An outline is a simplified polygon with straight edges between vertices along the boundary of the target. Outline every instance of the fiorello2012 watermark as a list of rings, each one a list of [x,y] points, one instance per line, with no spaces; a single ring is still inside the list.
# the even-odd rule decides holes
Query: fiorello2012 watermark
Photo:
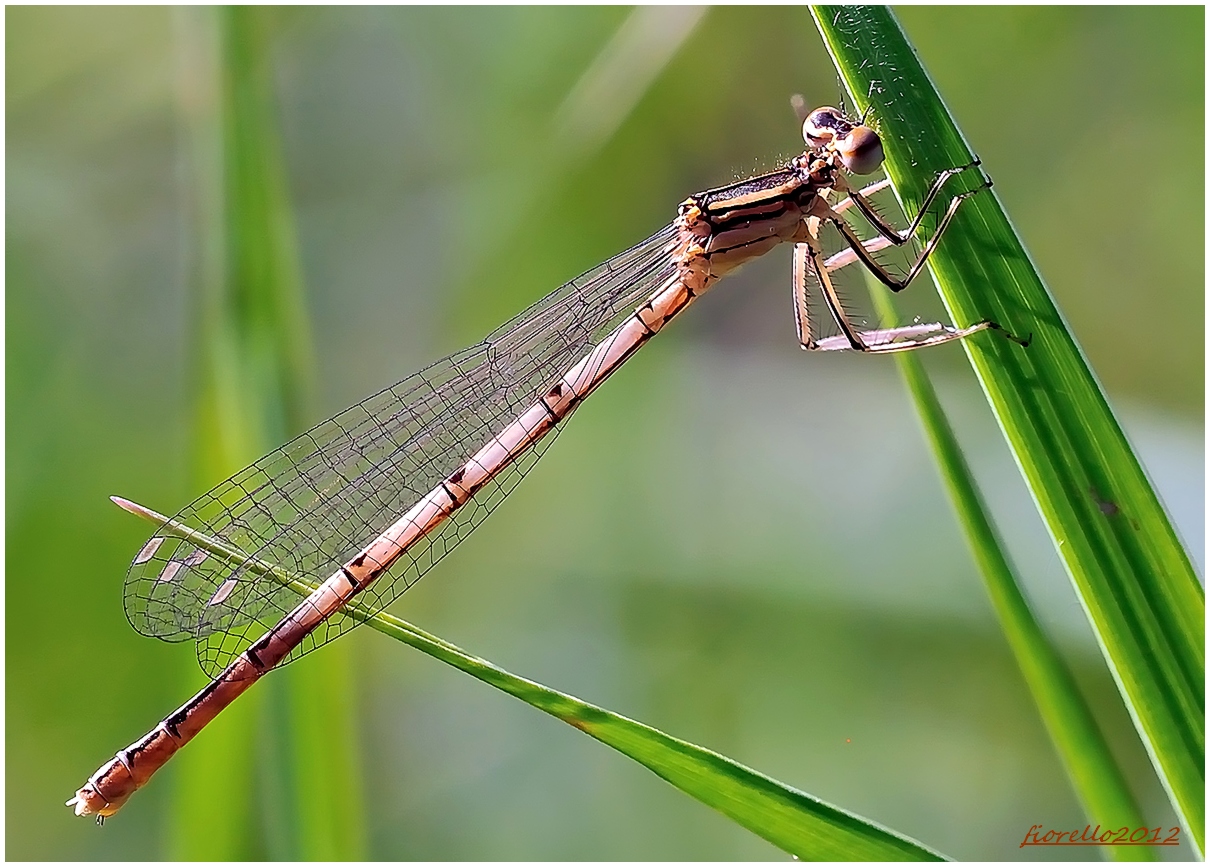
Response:
[[[1179,827],[1168,828],[1166,833],[1162,827],[1143,827],[1131,828],[1124,826],[1102,830],[1102,825],[1086,825],[1084,829],[1067,830],[1044,829],[1044,825],[1036,824],[1029,829],[1019,847],[1036,846],[1179,846]]]

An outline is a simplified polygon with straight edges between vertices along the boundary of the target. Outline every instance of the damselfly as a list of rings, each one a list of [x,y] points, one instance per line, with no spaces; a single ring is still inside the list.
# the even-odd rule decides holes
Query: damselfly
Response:
[[[903,278],[890,273],[872,254],[889,246],[908,244],[949,179],[978,165],[945,170],[936,178],[907,230],[895,230],[868,200],[885,182],[853,190],[846,176],[873,173],[883,163],[883,145],[874,129],[826,106],[805,116],[805,151],[778,170],[688,197],[669,226],[550,294],[483,341],[432,365],[318,425],[240,472],[168,519],[135,556],[126,582],[125,609],[138,631],[165,640],[195,639],[201,665],[214,679],[205,689],[98,770],[68,803],[78,815],[110,816],[207,723],[266,672],[333,639],[360,622],[345,609],[355,599],[361,610],[381,611],[462,539],[510,492],[541,455],[564,419],[630,356],[722,277],[784,242],[793,245],[794,310],[803,349],[884,353],[940,344],[1000,326],[987,320],[961,329],[934,323],[861,331],[846,312],[830,274],[856,261],[896,292],[916,277],[963,201],[989,184],[952,196],[933,233]],[[867,242],[845,221],[848,209],[859,210],[876,234]],[[827,259],[819,235],[826,225],[838,231],[844,249]],[[821,337],[821,316],[832,320],[839,333]]]

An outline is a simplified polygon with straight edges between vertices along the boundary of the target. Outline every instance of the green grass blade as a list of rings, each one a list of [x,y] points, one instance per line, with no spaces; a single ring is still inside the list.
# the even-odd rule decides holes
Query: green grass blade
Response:
[[[1033,334],[1028,350],[989,334],[964,343],[965,349],[1080,598],[1143,741],[1178,813],[1200,851],[1204,848],[1204,593],[1175,531],[1058,310],[992,191],[969,199],[929,263],[953,322],[962,326],[989,317],[1022,336]],[[913,212],[932,177],[940,170],[970,162],[973,156],[891,13],[883,7],[815,7],[816,21],[859,111],[870,107],[887,148],[887,171],[906,210]]]
[[[187,147],[188,185],[194,242],[193,305],[199,312],[194,333],[196,370],[194,374],[200,392],[196,399],[197,424],[193,446],[191,475],[202,485],[229,472],[255,444],[241,423],[243,417],[231,412],[223,424],[219,395],[232,391],[231,387],[218,388],[213,370],[219,356],[219,335],[223,329],[224,261],[221,35],[218,16],[211,10],[184,9],[176,14],[177,38],[182,60],[178,80],[178,104]],[[253,772],[256,762],[254,733],[263,713],[263,696],[256,696],[229,719],[216,720],[206,738],[199,739],[195,748],[181,755],[171,771],[173,787],[166,822],[166,855],[173,860],[235,860],[248,857],[256,834]],[[202,677],[190,659],[183,675],[189,690],[197,687]],[[225,805],[221,817],[208,816],[197,807],[205,802]]]
[[[913,840],[786,785],[715,752],[678,739],[653,728],[513,674],[398,618],[368,610],[355,601],[345,612],[374,629],[446,663],[561,720],[644,765],[677,788],[718,811],[759,836],[799,858],[809,860],[944,860],[939,854]],[[115,498],[117,505],[184,539],[255,574],[264,574],[304,595],[316,586],[306,578],[250,556],[221,539],[210,537],[139,505]]]
[[[1142,828],[1147,824],[1088,706],[1084,702],[1072,676],[1031,610],[945,412],[917,354],[899,352],[895,358],[914,402],[944,482],[1003,629],[1056,750],[1089,819],[1105,828]],[[1144,847],[1104,846],[1104,856],[1116,860],[1156,860],[1152,849]],[[866,275],[880,316],[886,322],[898,321],[886,289]]]
[[[182,95],[190,131],[199,247],[197,341],[199,397],[195,471],[200,487],[219,481],[305,426],[311,384],[311,338],[303,301],[285,173],[277,137],[268,54],[271,14],[248,6],[192,12],[180,22],[191,65],[184,77],[196,91]],[[352,670],[346,647],[283,673],[272,687],[208,731],[177,764],[177,793],[170,823],[170,845],[175,858],[198,859],[273,857],[356,860],[365,856],[356,738],[331,739],[326,732],[352,730]],[[223,804],[220,822],[212,810],[199,810],[203,803]],[[251,827],[258,808],[264,826],[257,835]],[[343,683],[341,691],[325,688],[328,683]],[[260,785],[259,804],[251,800]]]

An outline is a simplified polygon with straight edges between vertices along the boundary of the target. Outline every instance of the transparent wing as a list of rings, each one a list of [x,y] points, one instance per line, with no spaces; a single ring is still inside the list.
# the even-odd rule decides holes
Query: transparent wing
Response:
[[[172,519],[257,561],[317,584],[326,579],[518,416],[675,270],[670,251],[676,230],[671,226],[556,290],[478,344],[443,359],[320,424],[247,467],[190,504]],[[125,604],[128,617],[137,631],[169,641],[196,640],[201,667],[212,675],[299,603],[300,594],[237,558],[226,558],[167,531],[167,524],[137,553],[126,579]],[[357,597],[363,605],[379,611],[400,595],[477,526],[521,480],[553,439],[553,433],[530,449],[480,491],[436,531],[413,545],[392,569]],[[316,630],[289,656],[290,661],[354,627],[356,620],[339,613]]]

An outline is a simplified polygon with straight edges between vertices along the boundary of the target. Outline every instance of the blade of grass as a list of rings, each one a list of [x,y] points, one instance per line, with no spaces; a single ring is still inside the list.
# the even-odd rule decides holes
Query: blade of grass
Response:
[[[212,369],[220,357],[216,337],[222,318],[224,271],[221,33],[217,16],[210,9],[181,8],[175,16],[180,63],[178,71],[178,104],[186,147],[186,190],[190,219],[191,288],[198,311],[194,353],[204,355]],[[254,732],[263,713],[264,696],[258,696],[229,719],[215,721],[214,729],[175,765],[166,823],[166,856],[175,860],[236,860],[248,857],[254,833],[253,770],[256,758]],[[200,398],[191,474],[203,482],[222,475],[254,446],[246,429],[231,429],[241,418],[233,412],[220,428],[218,407]],[[188,689],[196,688],[201,675],[191,660],[182,674]],[[204,816],[198,803],[222,803],[225,808],[220,816]],[[195,371],[194,376],[204,382],[207,395],[217,395],[212,385],[215,375]]]
[[[1105,740],[1057,649],[1052,645],[1030,607],[954,433],[920,359],[913,353],[896,353],[896,361],[911,394],[943,480],[1002,627],[1044,723],[1087,817],[1105,828],[1143,828],[1146,823]],[[1153,851],[1145,847],[1103,846],[1103,855],[1113,860],[1156,860]],[[867,280],[879,314],[888,323],[897,320],[894,306],[884,288],[868,275]]]
[[[228,106],[226,147],[228,151],[229,241],[236,270],[235,307],[242,319],[243,349],[254,382],[266,382],[264,390],[248,397],[274,426],[252,452],[239,461],[232,471],[306,428],[315,418],[308,409],[313,378],[310,326],[306,314],[284,163],[277,133],[270,60],[272,12],[254,7],[229,7],[224,10],[227,30]],[[288,670],[279,681],[283,701],[278,718],[290,725],[285,735],[283,798],[269,801],[285,808],[279,822],[291,832],[291,856],[308,860],[359,860],[365,857],[365,835],[356,737],[331,738],[331,733],[356,731],[353,689],[355,670],[348,645],[333,653]]]
[[[203,487],[225,477],[305,426],[311,381],[310,332],[303,302],[285,174],[276,133],[268,53],[270,13],[249,6],[199,11],[184,20],[183,34],[196,68],[185,72],[195,91],[184,103],[193,134],[196,208],[201,250],[198,267],[200,294],[197,340],[199,394],[195,472]],[[172,853],[178,858],[243,859],[263,853],[275,858],[357,860],[365,856],[356,739],[330,739],[329,731],[352,731],[352,667],[345,647],[338,651],[287,671],[259,698],[198,742],[177,767],[177,801],[170,820]],[[252,746],[260,743],[263,833],[258,840],[252,829],[255,758]],[[223,804],[220,822],[214,810],[198,810],[199,803]],[[344,689],[326,689],[327,683],[341,683]]]
[[[651,727],[518,676],[391,615],[373,612],[355,601],[344,611],[354,618],[385,635],[416,648],[572,726],[645,766],[680,790],[715,809],[766,840],[803,860],[944,860],[942,856],[914,840],[809,795],[707,749],[673,737]],[[113,498],[118,506],[156,525],[159,533],[176,535],[250,573],[265,575],[305,596],[316,586],[305,577],[248,555],[224,540],[213,538],[128,500]]]
[[[1075,342],[992,191],[969,199],[929,263],[953,322],[962,325],[989,318],[1034,341],[1027,350],[990,334],[963,345],[1079,596],[1135,724],[1177,812],[1199,850],[1204,851],[1204,595],[1187,554]],[[827,46],[859,110],[871,107],[887,151],[887,169],[904,209],[913,212],[936,171],[971,162],[970,151],[890,11],[882,7],[820,7],[812,9]]]

